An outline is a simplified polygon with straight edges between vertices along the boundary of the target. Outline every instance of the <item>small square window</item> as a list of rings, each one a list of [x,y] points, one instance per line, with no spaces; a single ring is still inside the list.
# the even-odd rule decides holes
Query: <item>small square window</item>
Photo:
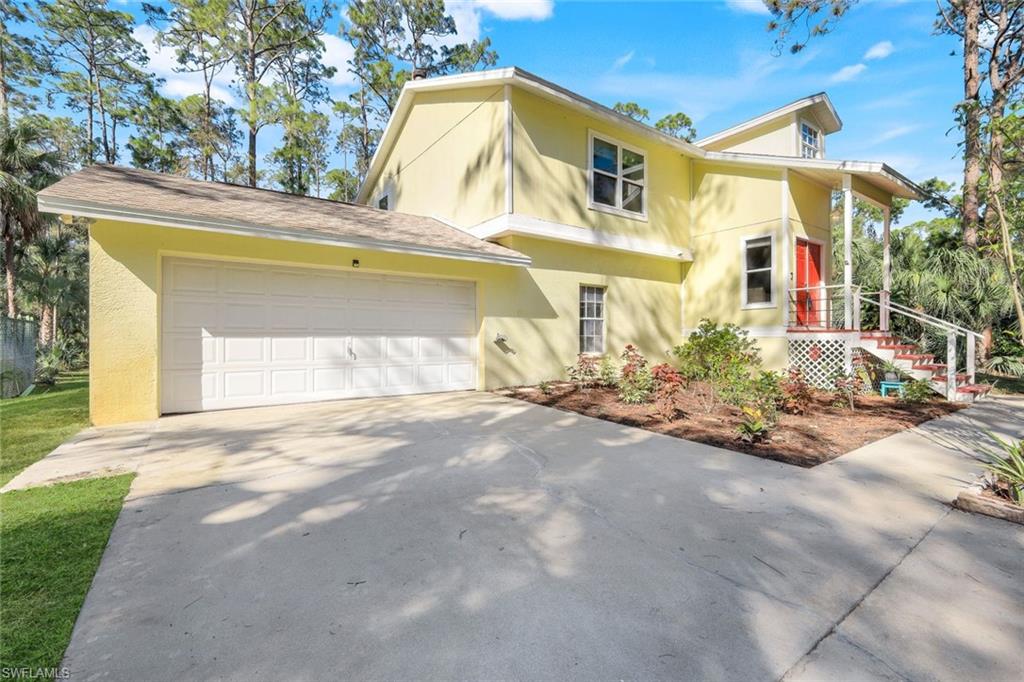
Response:
[[[614,209],[614,212],[626,213],[644,217],[646,213],[646,161],[644,153],[593,135],[591,141],[590,198],[590,207],[601,210]]]
[[[605,348],[604,341],[604,299],[605,289],[601,287],[589,286],[581,286],[579,299],[580,307],[579,340],[580,353],[603,353]]]
[[[380,209],[385,210],[389,210],[389,195],[384,195],[378,200],[377,207]]]

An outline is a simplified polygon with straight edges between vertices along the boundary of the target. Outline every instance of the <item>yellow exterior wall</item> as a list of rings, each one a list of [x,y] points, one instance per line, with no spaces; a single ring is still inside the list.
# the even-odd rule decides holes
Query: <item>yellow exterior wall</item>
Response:
[[[608,286],[606,329],[609,352],[618,352],[625,343],[636,343],[653,359],[664,359],[664,350],[678,342],[680,263],[530,239],[509,238],[508,245],[533,255],[535,267],[527,268],[309,244],[99,220],[90,228],[90,376],[91,420],[98,425],[152,419],[159,415],[161,262],[166,255],[256,261],[346,269],[354,258],[361,260],[360,272],[386,272],[475,281],[480,344],[478,387],[486,389],[564,377],[564,369],[578,354],[578,300],[580,283]],[[492,341],[499,332],[510,338],[507,350]]]
[[[694,162],[694,233],[691,243],[694,259],[687,274],[684,295],[684,326],[689,329],[695,328],[703,317],[746,327],[764,327],[780,325],[783,321],[780,301],[782,274],[781,243],[781,172],[775,169],[745,168],[700,162]],[[742,259],[741,245],[744,238],[765,235],[775,235],[776,307],[745,310],[741,308]]]
[[[375,207],[381,194],[390,193],[389,208],[407,213],[443,218],[462,226],[472,226],[504,212],[504,136],[505,112],[503,85],[447,91],[418,93],[384,166],[368,197],[368,204]]]
[[[689,163],[679,150],[634,133],[628,129],[581,113],[517,88],[512,88],[511,97],[513,116],[513,212],[562,224],[591,228],[668,245],[687,246],[689,234]],[[592,129],[597,134],[642,150],[646,153],[647,220],[611,214],[588,207],[589,133]]]
[[[797,130],[793,115],[787,115],[767,122],[763,124],[711,144],[706,145],[707,150],[778,155],[797,155]]]

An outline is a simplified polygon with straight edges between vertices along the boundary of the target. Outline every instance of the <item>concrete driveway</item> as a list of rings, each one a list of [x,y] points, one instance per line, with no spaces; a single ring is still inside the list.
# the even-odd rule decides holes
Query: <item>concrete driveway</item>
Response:
[[[140,471],[74,631],[65,662],[78,679],[779,679],[1019,679],[1024,628],[1024,533],[1020,526],[952,511],[947,504],[978,466],[966,455],[983,427],[1020,437],[1024,404],[994,400],[807,470],[485,394],[469,393],[353,401],[173,417],[140,426],[90,432],[24,474],[46,477],[46,466],[98,468],[117,460]]]

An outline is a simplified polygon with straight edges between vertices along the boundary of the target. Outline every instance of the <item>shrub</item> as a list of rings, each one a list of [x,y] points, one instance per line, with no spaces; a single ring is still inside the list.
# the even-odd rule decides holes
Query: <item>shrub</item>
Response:
[[[550,395],[552,392],[552,386],[551,382],[547,381],[543,381],[538,384],[539,390],[545,395]]]
[[[990,432],[990,436],[998,445],[1003,452],[991,451],[986,452],[988,460],[985,467],[996,484],[991,486],[997,494],[1001,494],[1018,505],[1024,504],[1024,441],[1014,443],[1006,442]]]
[[[813,399],[813,393],[811,387],[802,371],[797,368],[790,368],[780,381],[782,396],[779,406],[782,411],[788,414],[800,415],[805,414]]]
[[[578,390],[584,390],[596,384],[599,378],[598,360],[592,355],[582,353],[578,355],[576,363],[566,368],[567,373],[569,380],[575,383]]]
[[[740,440],[752,444],[767,441],[770,437],[772,425],[770,421],[761,409],[755,406],[749,405],[742,408],[742,416],[741,421],[737,428]]]
[[[848,374],[841,370],[839,370],[832,376],[835,392],[836,403],[840,405],[847,405],[851,411],[855,410],[855,397],[864,390],[864,380],[858,373]]]
[[[618,383],[619,393],[619,399],[623,402],[629,404],[640,404],[649,402],[654,388],[654,381],[647,360],[634,345],[628,343],[621,356],[623,362]]]
[[[52,346],[41,350],[37,355],[35,375],[34,381],[38,384],[47,385],[51,385],[55,383],[58,376],[59,376],[62,364],[60,353],[56,347]]]
[[[727,324],[722,326],[705,319],[683,344],[674,348],[672,352],[680,361],[682,374],[685,378],[707,382],[709,391],[699,396],[706,411],[711,412],[720,402],[727,401],[735,404],[742,399],[742,395],[749,385],[751,370],[759,366],[760,359],[754,342],[747,337],[747,332],[735,325]]]
[[[653,367],[651,373],[654,383],[654,396],[655,414],[664,422],[672,421],[680,412],[678,405],[678,394],[684,383],[684,378],[676,369],[666,363],[662,363]]]
[[[612,357],[606,355],[601,358],[598,369],[600,385],[611,388],[617,387],[619,379],[619,370]]]
[[[933,397],[934,393],[928,382],[921,380],[913,380],[903,385],[902,400],[907,403],[914,404],[919,404],[929,401]]]

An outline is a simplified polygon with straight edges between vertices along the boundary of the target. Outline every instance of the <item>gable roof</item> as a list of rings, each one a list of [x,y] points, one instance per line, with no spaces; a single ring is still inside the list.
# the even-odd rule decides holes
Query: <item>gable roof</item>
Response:
[[[215,182],[207,182],[144,170],[108,165],[93,165],[70,175],[38,193],[39,211],[182,228],[413,254],[516,265],[529,265],[529,258],[511,249],[479,239],[436,219],[329,200]]]
[[[673,148],[690,157],[740,166],[768,166],[800,170],[832,185],[843,172],[853,174],[897,196],[915,198],[923,195],[922,189],[884,163],[832,160],[812,160],[795,157],[708,151],[700,145],[738,133],[774,118],[811,107],[828,133],[838,131],[843,125],[825,92],[803,98],[695,143],[690,143],[665,133],[651,126],[634,120],[607,107],[517,67],[498,69],[409,81],[405,84],[356,197],[357,203],[366,201],[368,193],[382,171],[388,155],[400,133],[417,93],[491,85],[515,85],[547,99],[625,128]]]
[[[823,134],[829,134],[839,131],[842,127],[842,123],[828,96],[824,91],[800,99],[711,135],[696,141],[697,146],[704,147],[740,134],[776,119],[788,116],[799,111],[810,110],[815,116],[823,127]]]

